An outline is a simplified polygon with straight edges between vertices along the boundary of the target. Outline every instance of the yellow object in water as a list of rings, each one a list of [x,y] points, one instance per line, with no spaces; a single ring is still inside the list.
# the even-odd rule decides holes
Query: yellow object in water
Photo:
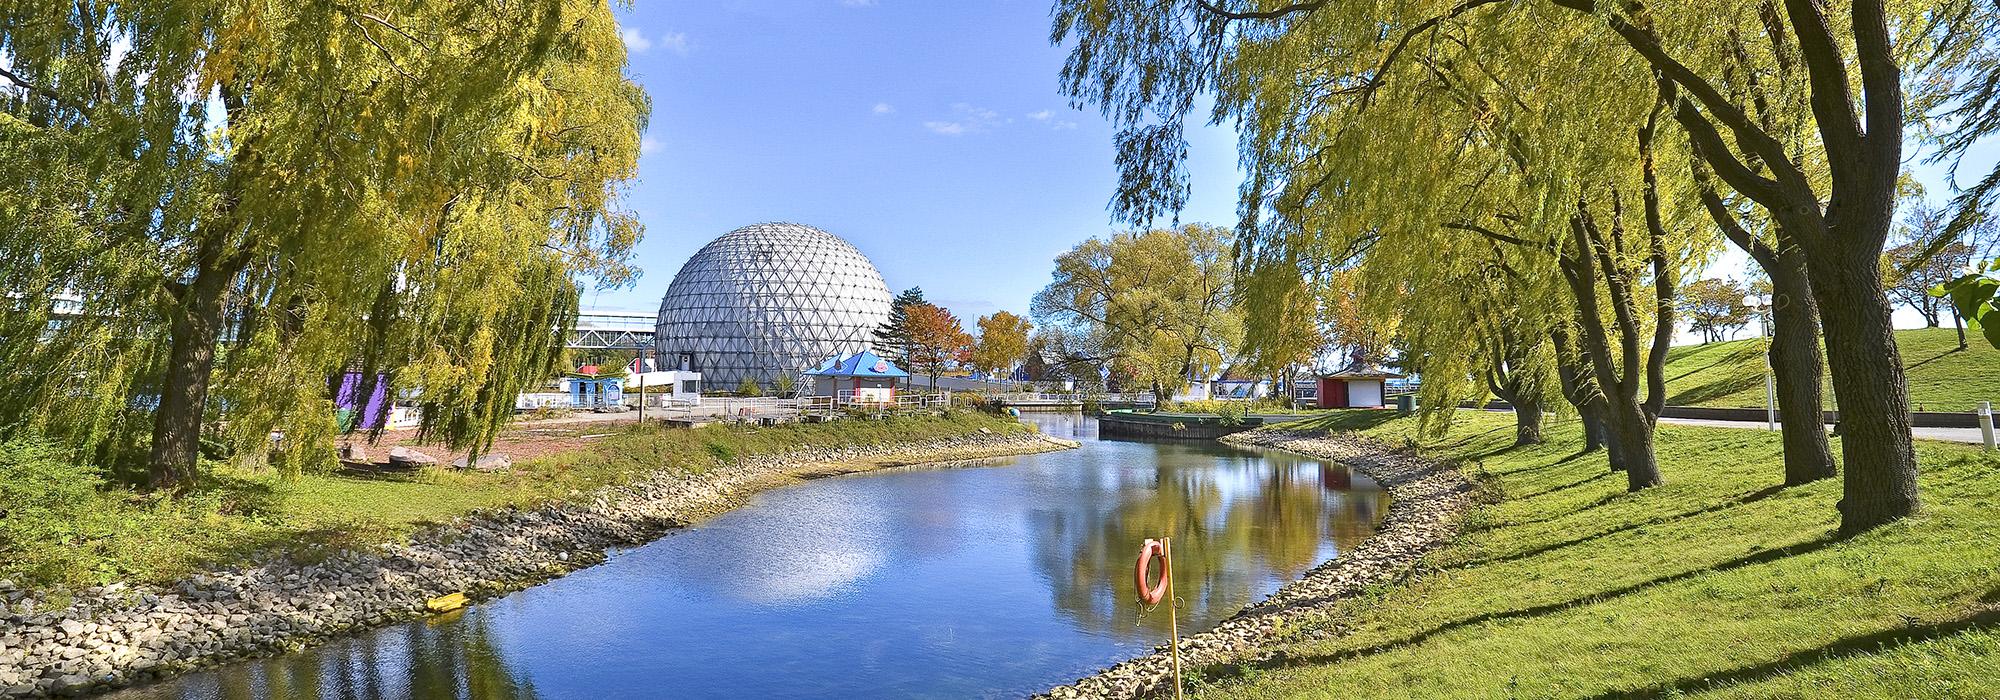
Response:
[[[453,593],[448,595],[430,599],[426,604],[429,611],[434,614],[447,613],[465,607],[469,602],[464,593]]]

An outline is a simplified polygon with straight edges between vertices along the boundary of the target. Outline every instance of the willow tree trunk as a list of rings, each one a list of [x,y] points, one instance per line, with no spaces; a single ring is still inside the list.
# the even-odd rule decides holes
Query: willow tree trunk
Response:
[[[200,435],[222,318],[223,302],[231,274],[205,264],[182,290],[170,327],[170,351],[162,382],[149,457],[149,481],[152,488],[176,492],[186,491],[196,484]]]
[[[1625,472],[1629,490],[1634,492],[1663,483],[1654,452],[1654,423],[1638,405],[1620,406],[1618,402],[1610,402],[1606,415],[1607,446],[1612,470]]]
[[[1603,421],[1602,410],[1586,401],[1586,405],[1577,406],[1584,439],[1583,452],[1591,452],[1601,449],[1605,446],[1606,432]]]
[[[1514,445],[1518,447],[1540,444],[1544,441],[1542,429],[1543,409],[1539,400],[1525,397],[1516,397],[1520,400],[1512,402],[1516,423],[1516,441]]]
[[[1773,333],[1770,349],[1785,461],[1785,485],[1794,486],[1834,476],[1837,472],[1823,421],[1822,363],[1818,307],[1801,255],[1795,248],[1781,255],[1767,271],[1772,283]]]
[[[1846,536],[1916,513],[1919,506],[1906,377],[1891,325],[1891,309],[1880,283],[1879,246],[1862,245],[1857,232],[1835,229],[1826,244],[1807,251],[1813,289],[1818,293],[1828,361],[1840,417],[1844,474],[1840,532]],[[1886,229],[1888,220],[1873,222]]]

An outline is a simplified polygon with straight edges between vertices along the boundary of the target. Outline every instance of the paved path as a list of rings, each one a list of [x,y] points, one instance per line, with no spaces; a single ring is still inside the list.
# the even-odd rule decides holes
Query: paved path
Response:
[[[1916,438],[1943,441],[1970,443],[1981,443],[1983,439],[1981,429],[1975,428],[1914,427],[1912,432]],[[1660,421],[1673,424],[1744,429],[1766,430],[1766,423],[1762,421],[1735,421],[1662,417]]]

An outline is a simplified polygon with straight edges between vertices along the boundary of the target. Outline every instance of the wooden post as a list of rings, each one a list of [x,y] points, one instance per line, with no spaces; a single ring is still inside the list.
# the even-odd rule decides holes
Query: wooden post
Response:
[[[1166,577],[1166,603],[1169,607],[1170,631],[1170,645],[1172,661],[1174,693],[1175,700],[1180,700],[1182,696],[1182,672],[1178,641],[1176,595],[1172,578],[1171,555],[1171,538],[1165,536],[1162,540],[1163,550],[1163,571]]]

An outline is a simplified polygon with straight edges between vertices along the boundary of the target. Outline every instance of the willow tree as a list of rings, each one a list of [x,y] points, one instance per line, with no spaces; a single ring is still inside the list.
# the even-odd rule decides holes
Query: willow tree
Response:
[[[198,445],[217,412],[228,411],[228,437],[260,454],[273,428],[284,429],[279,452],[321,461],[332,426],[329,378],[365,356],[384,372],[410,363],[427,407],[426,432],[461,445],[488,441],[520,381],[547,368],[581,276],[617,283],[639,227],[616,207],[616,184],[631,175],[647,107],[642,93],[623,77],[625,55],[608,5],[583,0],[517,5],[432,0],[370,11],[335,2],[84,2],[14,4],[0,11],[0,53],[9,56],[0,147],[37,152],[50,165],[37,171],[12,170],[0,186],[54,205],[53,211],[1,214],[0,284],[16,303],[22,329],[41,323],[45,331],[0,339],[18,371],[61,375],[65,381],[0,386],[0,406],[17,418],[6,427],[56,433],[118,462],[143,442],[148,477],[157,488],[186,489],[195,482]],[[94,417],[87,430],[62,420],[77,411]],[[63,319],[35,318],[59,308]]]
[[[1639,63],[1677,88],[1668,114],[1695,141],[1695,157],[1795,241],[1817,294],[1835,388],[1848,430],[1842,532],[1853,533],[1917,510],[1906,388],[1875,261],[1889,230],[1906,121],[1931,95],[1907,102],[1905,80],[1948,70],[1996,40],[1985,28],[1996,9],[1966,0],[1748,3],[1713,1],[1658,5],[1567,0],[1435,0],[1408,4],[1240,1],[1064,0],[1057,3],[1055,40],[1078,39],[1063,73],[1066,88],[1079,100],[1100,103],[1123,128],[1119,140],[1123,187],[1115,207],[1142,214],[1184,202],[1181,124],[1202,92],[1218,94],[1215,118],[1249,115],[1248,105],[1278,105],[1243,121],[1267,133],[1296,133],[1332,111],[1364,111],[1408,96],[1392,88],[1433,66],[1469,64],[1509,79],[1536,71],[1564,90],[1652,93],[1653,76],[1566,61],[1548,65],[1543,47],[1618,51],[1615,63]],[[1758,99],[1754,81],[1777,93],[1802,95],[1812,117],[1766,125],[1744,106]],[[1294,147],[1257,149],[1284,155],[1275,166],[1246,151],[1256,183],[1269,168],[1293,168],[1328,156]],[[1525,104],[1564,93],[1530,92],[1503,81],[1503,98]]]
[[[1146,384],[1161,404],[1192,380],[1218,371],[1240,342],[1242,323],[1233,297],[1235,273],[1227,230],[1191,223],[1178,228],[1115,234],[1107,239],[1090,239],[1058,257],[1052,282],[1034,297],[1031,311],[1039,327],[1067,348],[1063,353],[1069,359],[1092,358],[1115,373],[1127,373]]]

